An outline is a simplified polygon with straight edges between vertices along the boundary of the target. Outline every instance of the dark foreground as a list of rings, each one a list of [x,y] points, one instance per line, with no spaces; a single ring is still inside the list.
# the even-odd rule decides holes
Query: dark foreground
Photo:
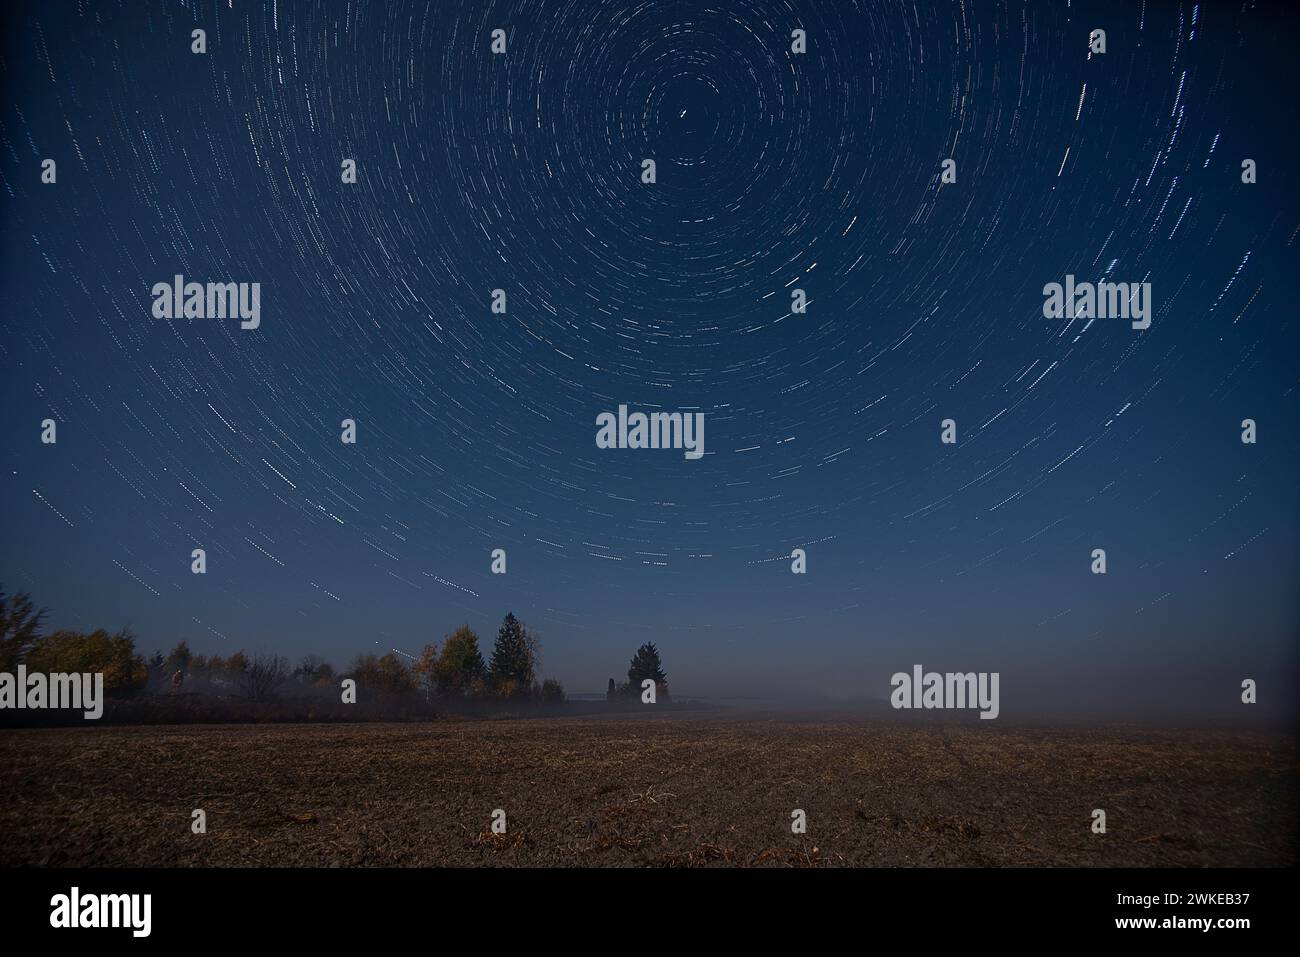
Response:
[[[626,716],[407,724],[81,728],[0,731],[0,866],[657,866],[1276,866],[1297,864],[1297,800],[1300,766],[1294,741],[1278,735],[1173,731],[1022,729],[979,722],[919,727],[869,721],[749,719],[691,716]],[[192,810],[206,810],[207,834],[191,834]],[[1107,834],[1091,833],[1093,808],[1106,810]],[[807,813],[807,834],[791,834],[791,811]],[[506,811],[507,833],[492,834],[492,812]]]

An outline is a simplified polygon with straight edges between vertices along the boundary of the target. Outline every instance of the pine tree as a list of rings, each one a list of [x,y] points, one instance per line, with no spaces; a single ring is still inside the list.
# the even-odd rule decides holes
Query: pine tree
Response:
[[[489,667],[489,679],[494,690],[503,691],[522,688],[530,689],[534,682],[534,659],[535,651],[524,626],[512,613],[507,613],[497,636]]]
[[[666,675],[662,668],[662,664],[659,652],[653,643],[647,642],[640,647],[630,661],[627,690],[629,694],[641,694],[642,681],[648,678],[654,680],[659,689],[657,693],[661,696],[667,696]]]

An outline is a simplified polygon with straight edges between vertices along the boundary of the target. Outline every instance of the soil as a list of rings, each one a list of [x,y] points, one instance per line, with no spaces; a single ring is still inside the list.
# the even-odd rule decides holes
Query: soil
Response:
[[[848,718],[693,715],[438,721],[416,724],[118,727],[0,731],[0,866],[1050,866],[1295,866],[1300,855],[1296,824],[1300,764],[1294,739],[1280,734],[1109,728],[1018,728],[991,722],[913,725]],[[807,833],[791,833],[793,810],[806,812]],[[192,811],[206,812],[206,834],[192,833]],[[1106,834],[1092,833],[1094,808],[1106,813]],[[506,833],[492,833],[493,810],[505,810]]]

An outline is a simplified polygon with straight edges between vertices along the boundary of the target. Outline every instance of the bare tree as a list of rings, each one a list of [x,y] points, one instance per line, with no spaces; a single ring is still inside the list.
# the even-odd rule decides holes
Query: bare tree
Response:
[[[247,697],[254,701],[264,701],[271,697],[288,678],[290,674],[289,660],[276,655],[264,655],[258,654],[253,657],[250,664],[242,674],[244,689]]]
[[[293,676],[309,686],[322,678],[334,678],[334,670],[331,665],[322,658],[313,654],[309,654],[304,657],[299,665],[293,672]]]

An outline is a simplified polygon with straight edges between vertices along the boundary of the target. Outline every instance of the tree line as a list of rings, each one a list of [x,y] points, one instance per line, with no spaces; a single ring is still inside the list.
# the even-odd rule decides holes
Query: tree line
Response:
[[[347,677],[369,693],[382,696],[422,695],[428,699],[470,698],[557,703],[566,700],[563,685],[554,679],[539,680],[541,637],[510,612],[504,617],[487,660],[479,649],[479,636],[466,624],[423,648],[417,657],[396,652],[359,654],[344,671],[338,671],[325,659],[310,653],[295,666],[279,655],[236,652],[228,656],[194,654],[182,640],[165,656],[158,650],[148,660],[136,651],[136,636],[126,627],[114,633],[101,629],[88,633],[64,630],[43,634],[40,628],[47,611],[36,609],[27,593],[6,596],[0,587],[0,671],[14,673],[20,663],[30,671],[50,673],[103,672],[105,692],[120,697],[141,693],[235,693],[254,701],[266,701],[290,689],[337,690]],[[655,644],[646,642],[632,657],[625,684],[609,679],[608,699],[640,695],[644,678],[655,680],[660,698],[667,698],[667,679]]]

